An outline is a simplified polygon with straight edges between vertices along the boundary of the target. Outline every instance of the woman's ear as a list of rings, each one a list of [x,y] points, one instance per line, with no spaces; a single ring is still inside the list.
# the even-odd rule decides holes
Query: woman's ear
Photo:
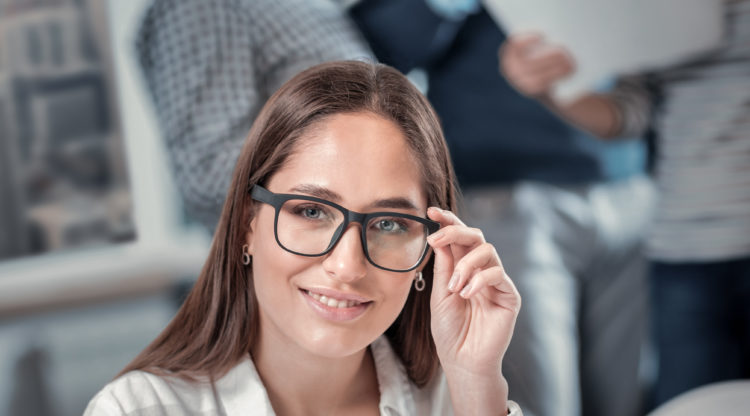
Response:
[[[247,231],[245,235],[245,243],[248,247],[247,252],[252,256],[254,253],[254,241],[255,233],[252,231],[255,229],[257,216],[254,216],[250,223]]]
[[[254,252],[254,242],[255,234],[254,232],[257,228],[257,222],[258,212],[257,205],[251,202],[245,205],[244,218],[244,222],[249,224],[246,232],[244,240],[248,247],[247,252],[252,256]]]

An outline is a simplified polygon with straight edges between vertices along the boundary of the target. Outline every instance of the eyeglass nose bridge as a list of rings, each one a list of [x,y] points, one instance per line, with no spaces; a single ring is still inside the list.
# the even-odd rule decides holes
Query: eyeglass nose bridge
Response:
[[[338,226],[333,235],[328,247],[326,248],[325,253],[330,252],[340,240],[346,230],[351,223],[359,223],[361,227],[360,234],[360,238],[364,254],[369,259],[366,240],[366,231],[365,229],[369,214],[360,213],[344,209],[343,210],[345,214],[344,219],[340,225]]]

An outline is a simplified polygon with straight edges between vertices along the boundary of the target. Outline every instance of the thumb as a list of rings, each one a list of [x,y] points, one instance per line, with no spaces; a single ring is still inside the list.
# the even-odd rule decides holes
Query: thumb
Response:
[[[454,261],[450,246],[444,246],[442,247],[434,248],[433,286],[432,289],[431,299],[433,303],[441,301],[452,293],[448,289],[448,284],[454,270]]]

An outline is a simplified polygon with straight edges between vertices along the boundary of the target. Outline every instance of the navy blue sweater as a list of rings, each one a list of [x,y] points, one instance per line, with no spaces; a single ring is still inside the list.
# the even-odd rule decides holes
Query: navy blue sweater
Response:
[[[429,9],[423,0],[363,0],[351,10],[351,15],[371,45],[378,59],[406,73],[415,68],[422,68],[427,73],[429,86],[427,95],[441,119],[459,181],[463,187],[485,184],[507,184],[522,180],[572,184],[622,179],[643,171],[644,151],[641,140],[629,140],[617,142],[602,142],[568,125],[535,100],[529,99],[516,92],[499,72],[498,51],[506,36],[484,9],[457,22],[443,19]]]

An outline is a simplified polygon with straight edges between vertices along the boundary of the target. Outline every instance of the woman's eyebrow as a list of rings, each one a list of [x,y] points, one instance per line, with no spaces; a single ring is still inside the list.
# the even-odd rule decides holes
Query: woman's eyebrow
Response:
[[[291,188],[290,192],[295,193],[301,193],[327,200],[333,202],[339,202],[343,199],[339,194],[327,188],[318,185],[310,184],[301,184]]]
[[[399,197],[390,198],[382,199],[378,200],[371,204],[371,208],[378,208],[401,209],[407,209],[417,211],[419,210],[415,204],[407,198]]]
[[[325,187],[313,184],[299,184],[290,189],[290,193],[300,193],[305,194],[333,202],[340,203],[342,199],[341,195]],[[402,197],[389,198],[379,199],[370,204],[368,208],[389,209],[403,209],[419,211],[419,208],[409,199]]]

